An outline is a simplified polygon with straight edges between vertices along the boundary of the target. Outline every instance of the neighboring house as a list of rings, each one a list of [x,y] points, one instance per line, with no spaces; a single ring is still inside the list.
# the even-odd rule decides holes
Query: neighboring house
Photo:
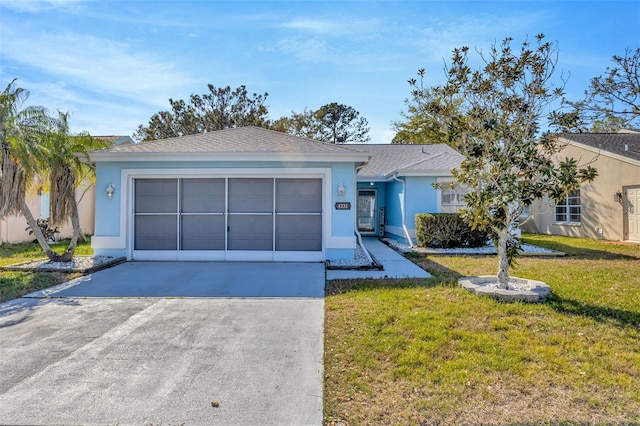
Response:
[[[566,145],[557,158],[572,157],[582,164],[590,163],[598,172],[598,176],[593,182],[583,184],[579,191],[570,194],[560,203],[547,199],[534,203],[531,207],[531,217],[521,226],[524,231],[548,234],[584,237],[599,239],[640,242],[640,132],[624,131],[619,133],[601,134],[592,133],[562,134],[561,141]]]
[[[76,192],[76,196],[79,201],[79,213],[82,232],[88,234],[93,234],[94,230],[94,214],[95,196],[93,186],[90,180],[86,180],[81,182]],[[0,244],[30,241],[35,239],[34,235],[29,235],[26,219],[21,215],[15,215],[0,220]],[[31,211],[35,218],[46,219],[49,215],[49,195],[40,188],[34,188],[33,192],[27,195],[27,203]],[[97,138],[109,141],[113,146],[131,144],[135,142],[128,136],[94,136]],[[69,238],[73,235],[73,230],[70,222],[58,227],[60,231],[60,238]]]
[[[131,260],[210,260],[317,261],[353,258],[357,243],[356,230],[365,235],[389,236],[405,241],[415,237],[414,218],[416,213],[441,211],[452,208],[450,194],[443,195],[432,186],[435,182],[451,179],[451,169],[460,165],[462,156],[445,145],[336,145],[297,137],[256,127],[243,127],[189,136],[118,146],[93,152],[91,158],[97,168],[96,223],[92,246],[96,255],[124,256]]]

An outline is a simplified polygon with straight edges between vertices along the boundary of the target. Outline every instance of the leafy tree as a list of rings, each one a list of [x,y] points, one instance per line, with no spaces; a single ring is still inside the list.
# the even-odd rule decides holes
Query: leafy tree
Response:
[[[16,79],[13,79],[0,95],[0,141],[2,151],[0,161],[0,217],[22,214],[26,219],[36,238],[44,251],[51,260],[56,255],[50,247],[28,206],[26,202],[26,194],[32,190],[38,179],[39,168],[36,159],[40,157],[41,147],[41,142],[50,123],[50,119],[45,109],[39,106],[31,106],[21,109],[29,96],[29,92],[22,88],[16,87]]]
[[[316,111],[306,109],[301,113],[292,112],[291,117],[283,117],[272,123],[271,129],[302,137],[339,144],[351,142],[366,142],[371,139],[368,135],[369,129],[367,120],[357,111],[352,107],[333,102],[322,106]]]
[[[320,126],[320,140],[326,141],[339,144],[350,142],[366,142],[371,139],[368,135],[369,129],[367,120],[363,117],[360,117],[360,113],[351,107],[333,102],[319,108],[314,115]]]
[[[441,116],[461,116],[461,108],[463,100],[459,98],[444,98],[424,85],[425,69],[418,70],[419,81],[414,78],[407,81],[413,88],[411,98],[404,101],[408,109],[400,114],[404,117],[404,121],[393,121],[392,125],[396,133],[391,143],[406,144],[426,144],[445,143],[455,148],[455,144],[457,131],[456,126],[449,126],[441,120]]]
[[[71,260],[82,232],[81,230],[76,191],[83,179],[94,176],[95,170],[89,159],[89,150],[108,147],[110,143],[92,137],[86,132],[73,136],[69,131],[68,114],[60,112],[54,128],[50,130],[43,140],[40,152],[41,169],[48,182],[48,188],[50,195],[50,222],[52,226],[60,225],[70,219],[72,224],[73,234],[66,251],[54,260],[66,262]]]
[[[85,172],[90,172],[89,162],[83,163],[82,160],[88,160],[87,153],[89,149],[104,147],[106,143],[92,138],[87,134],[76,137],[70,136],[66,116],[62,113],[59,120],[51,118],[43,107],[32,106],[21,109],[30,94],[25,89],[17,88],[15,78],[0,95],[0,140],[2,148],[0,194],[0,217],[22,213],[41,247],[51,261],[68,261],[72,259],[80,231],[80,225],[75,197],[75,190]],[[61,223],[71,218],[74,235],[67,250],[61,256],[53,251],[26,202],[26,196],[40,185],[41,180],[47,180],[50,193],[51,224]]]
[[[450,103],[457,99],[463,99],[461,106],[462,118],[446,109],[442,111],[427,101],[424,108],[456,132],[456,145],[465,157],[459,169],[452,171],[457,182],[473,189],[465,198],[467,206],[463,213],[465,219],[473,228],[488,229],[498,251],[498,286],[507,289],[509,281],[508,269],[518,254],[520,241],[510,232],[518,226],[524,208],[545,195],[558,199],[579,187],[581,182],[593,180],[598,174],[590,165],[580,168],[574,159],[565,159],[556,167],[551,157],[562,149],[555,134],[548,132],[539,135],[540,121],[549,105],[563,96],[563,84],[555,85],[551,79],[557,63],[557,47],[539,34],[533,46],[525,40],[519,49],[511,49],[512,39],[507,37],[501,44],[494,44],[487,53],[478,50],[482,65],[474,70],[468,63],[468,47],[454,48],[450,65],[445,67],[446,83],[430,90]]]
[[[301,113],[292,112],[290,117],[282,117],[274,121],[271,126],[271,129],[284,133],[287,133],[295,136],[318,140],[321,138],[320,125],[315,117],[315,112],[311,110],[306,109]]]
[[[218,88],[209,83],[207,93],[202,95],[192,94],[188,101],[169,99],[171,111],[160,111],[151,117],[147,126],[140,125],[133,135],[135,139],[144,141],[188,135],[245,126],[269,127],[269,122],[267,118],[268,110],[265,104],[268,94],[259,95],[255,93],[249,95],[244,85],[232,90],[230,86]]]
[[[573,113],[583,117],[583,121],[572,126],[575,130],[582,131],[591,126],[589,130],[595,132],[614,132],[623,128],[633,127],[640,128],[640,48],[636,48],[635,51],[626,48],[624,56],[613,55],[612,62],[616,65],[606,68],[605,74],[592,78],[589,87],[585,92],[585,99],[575,102],[564,100],[565,104],[573,107]]]

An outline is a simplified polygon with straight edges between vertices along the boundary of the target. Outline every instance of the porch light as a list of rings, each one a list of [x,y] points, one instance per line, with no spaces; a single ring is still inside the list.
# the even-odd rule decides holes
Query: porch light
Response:
[[[622,195],[621,191],[617,191],[614,195],[614,202],[621,203],[622,201]]]
[[[115,188],[112,183],[109,183],[109,184],[106,189],[106,194],[109,199],[113,198],[114,192],[115,192]]]
[[[343,182],[340,182],[337,189],[338,195],[340,198],[344,198],[346,191],[346,189]]]

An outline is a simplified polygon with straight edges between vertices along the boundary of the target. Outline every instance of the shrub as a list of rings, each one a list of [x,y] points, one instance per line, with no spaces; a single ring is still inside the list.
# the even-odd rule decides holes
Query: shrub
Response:
[[[488,239],[487,231],[473,230],[466,224],[458,213],[448,213],[428,214],[424,213],[415,215],[416,234],[419,246],[424,247],[444,248],[467,247],[479,247],[485,245]]]
[[[37,219],[36,221],[38,226],[41,230],[43,235],[47,241],[57,241],[57,237],[59,233],[58,227],[51,227],[49,223],[49,219]],[[29,235],[33,235],[34,233],[30,226],[26,226],[25,231],[29,230]]]

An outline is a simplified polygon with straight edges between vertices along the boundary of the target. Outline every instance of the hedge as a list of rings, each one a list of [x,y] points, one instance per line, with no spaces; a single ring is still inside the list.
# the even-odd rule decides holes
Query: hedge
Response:
[[[415,216],[415,226],[418,245],[422,247],[444,248],[467,247],[477,247],[484,246],[489,239],[487,231],[473,230],[466,224],[458,213],[442,213],[432,214],[422,213]]]

